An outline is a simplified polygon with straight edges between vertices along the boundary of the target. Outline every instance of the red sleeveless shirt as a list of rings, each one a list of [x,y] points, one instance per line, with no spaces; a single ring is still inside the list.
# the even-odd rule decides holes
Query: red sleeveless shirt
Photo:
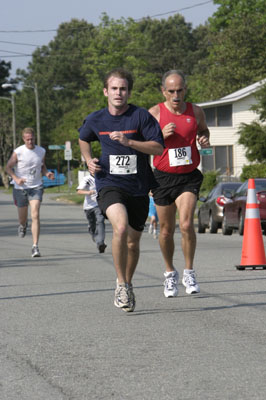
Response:
[[[174,134],[165,139],[165,150],[161,156],[155,155],[153,163],[155,168],[161,171],[178,174],[191,172],[196,169],[200,162],[200,156],[196,144],[196,139],[198,127],[196,118],[193,110],[192,103],[186,103],[186,109],[184,113],[180,115],[172,114],[166,107],[163,102],[159,104],[160,110],[160,119],[159,123],[162,130],[166,124],[171,122],[175,123],[176,126]]]

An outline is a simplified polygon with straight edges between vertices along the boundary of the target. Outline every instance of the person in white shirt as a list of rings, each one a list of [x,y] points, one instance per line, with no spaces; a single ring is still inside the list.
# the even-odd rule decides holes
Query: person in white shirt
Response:
[[[14,185],[13,190],[13,197],[15,205],[17,206],[19,223],[18,232],[19,237],[23,238],[26,234],[27,230],[28,207],[30,204],[31,212],[31,229],[33,241],[32,252],[32,257],[40,257],[40,252],[38,246],[40,231],[40,206],[42,201],[43,189],[42,177],[43,175],[50,179],[54,179],[54,174],[47,170],[45,163],[45,149],[39,146],[35,145],[35,138],[34,129],[27,127],[22,132],[22,138],[24,142],[24,145],[17,147],[13,152],[7,163],[6,171],[11,178]]]
[[[104,241],[105,239],[105,226],[104,217],[100,210],[96,199],[97,195],[94,176],[89,174],[84,176],[77,188],[77,193],[85,195],[83,206],[84,212],[88,221],[88,233],[92,236],[92,240],[96,243],[99,253],[104,253],[105,249],[107,246]]]

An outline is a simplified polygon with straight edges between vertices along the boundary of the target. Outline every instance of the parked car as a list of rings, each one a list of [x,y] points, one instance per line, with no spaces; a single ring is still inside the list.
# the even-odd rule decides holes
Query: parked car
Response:
[[[244,225],[246,205],[247,198],[248,184],[248,180],[246,180],[237,190],[231,198],[224,207],[222,226],[222,233],[225,235],[231,235],[234,229],[238,229],[239,235],[243,235],[244,229]],[[264,234],[266,234],[266,179],[262,178],[256,178],[255,181],[257,200],[259,207],[261,222],[262,229]]]
[[[42,177],[43,183],[44,188],[55,186],[59,186],[64,184],[66,180],[66,178],[64,174],[62,173],[57,173],[59,172],[55,169],[48,169],[48,171],[50,171],[54,173],[54,175],[55,179],[53,180],[49,179],[45,176]]]
[[[223,216],[223,208],[226,203],[231,195],[241,186],[241,182],[220,182],[214,187],[206,197],[200,197],[199,200],[203,202],[198,211],[198,233],[205,233],[206,228],[209,228],[210,233],[217,233],[218,228],[221,228]]]

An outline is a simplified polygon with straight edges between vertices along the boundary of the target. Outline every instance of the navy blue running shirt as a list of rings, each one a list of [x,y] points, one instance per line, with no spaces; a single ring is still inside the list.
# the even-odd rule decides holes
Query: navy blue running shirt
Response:
[[[102,170],[95,175],[95,179],[97,191],[106,186],[118,186],[134,196],[140,196],[147,195],[150,189],[158,186],[152,172],[149,162],[149,155],[143,153],[135,150],[110,139],[109,134],[114,131],[119,131],[124,133],[128,139],[139,141],[155,141],[164,146],[163,136],[158,122],[147,110],[130,104],[126,112],[121,115],[115,116],[110,114],[107,108],[92,113],[87,116],[83,124],[79,129],[80,135],[80,139],[89,143],[93,141],[99,141],[101,145],[102,151],[99,161]]]

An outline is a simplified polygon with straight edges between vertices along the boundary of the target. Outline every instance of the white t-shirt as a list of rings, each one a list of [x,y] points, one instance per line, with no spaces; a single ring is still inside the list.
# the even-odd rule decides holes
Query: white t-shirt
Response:
[[[17,185],[14,180],[14,187],[17,189],[21,189],[32,188],[37,187],[43,184],[41,171],[43,164],[43,160],[46,152],[44,148],[36,145],[33,149],[28,149],[25,144],[15,149],[14,152],[16,153],[18,162],[15,167],[15,174],[20,178],[26,179],[26,182],[22,185]]]
[[[97,196],[95,183],[95,179],[91,174],[87,174],[89,175],[84,176],[81,181],[78,187],[77,186],[77,190],[84,190],[88,191],[91,190],[95,190],[95,194],[89,195],[85,195],[83,206],[83,209],[86,210],[94,208],[99,205],[98,204],[96,198]]]

